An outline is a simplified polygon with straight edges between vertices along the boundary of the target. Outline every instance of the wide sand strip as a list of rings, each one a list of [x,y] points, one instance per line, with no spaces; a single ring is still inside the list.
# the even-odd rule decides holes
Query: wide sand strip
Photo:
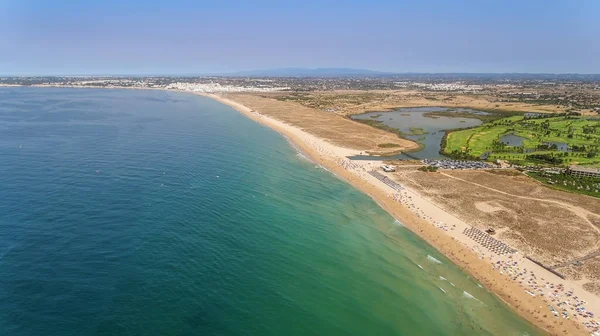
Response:
[[[370,150],[374,152],[381,151],[378,144],[393,143],[399,146],[395,149],[410,150],[419,146],[413,142],[398,138],[392,134],[347,120],[325,118],[323,112],[293,104],[289,104],[274,100],[245,94],[221,95],[175,90],[171,90],[209,97],[234,108],[248,117],[282,134],[312,159],[375,200],[381,207],[475,278],[527,320],[552,335],[590,335],[592,331],[583,324],[590,320],[557,318],[550,310],[550,305],[560,311],[549,294],[556,290],[536,283],[536,287],[547,290],[546,296],[534,295],[527,282],[520,282],[513,275],[514,270],[492,265],[503,258],[492,257],[489,251],[459,233],[471,226],[452,215],[414,189],[405,187],[401,194],[366,172],[378,168],[380,161],[352,161],[346,158]],[[587,310],[600,313],[600,297],[586,291],[575,282],[561,279],[521,256],[517,259],[503,260],[507,263],[518,260],[520,270],[526,268],[529,277],[562,285],[566,288],[574,288],[579,300],[585,301]],[[127,86],[119,89],[133,89]]]
[[[526,282],[519,284],[514,276],[499,266],[493,267],[491,262],[501,261],[499,257],[493,258],[492,254],[462,233],[469,225],[444,210],[412,189],[406,188],[400,193],[366,172],[377,168],[377,162],[365,161],[350,161],[345,157],[360,154],[361,150],[356,137],[349,136],[346,146],[339,145],[340,140],[327,133],[328,128],[325,121],[317,131],[308,124],[301,124],[306,131],[291,123],[299,119],[289,109],[294,107],[290,105],[281,106],[278,101],[247,95],[231,95],[227,96],[207,94],[202,94],[233,107],[250,118],[283,134],[311,158],[363,192],[371,196],[379,205],[409,228],[443,253],[464,270],[471,274],[527,320],[554,335],[588,335],[592,332],[581,324],[587,320],[558,318],[548,309],[553,303],[549,295],[542,296],[536,295]],[[519,267],[526,268],[528,274],[552,283],[563,284],[565,288],[574,288],[580,299],[587,301],[586,308],[591,311],[600,311],[600,298],[584,290],[577,284],[571,281],[561,279],[517,254],[516,258],[504,261],[512,263],[518,262]],[[276,117],[272,117],[270,112],[283,108]],[[363,137],[369,137],[370,130],[363,130]],[[408,148],[412,148],[410,142],[400,143]],[[366,145],[375,146],[379,139]],[[321,118],[323,115],[311,115],[311,118]],[[324,132],[319,136],[312,133]],[[371,148],[362,146],[364,151]],[[552,292],[554,288],[548,288],[548,292]]]

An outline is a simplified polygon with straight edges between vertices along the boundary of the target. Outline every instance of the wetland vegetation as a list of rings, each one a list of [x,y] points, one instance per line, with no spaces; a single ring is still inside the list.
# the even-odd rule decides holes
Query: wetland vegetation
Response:
[[[419,107],[415,108],[402,108],[394,111],[382,113],[378,112],[365,113],[351,116],[352,120],[385,130],[396,134],[400,137],[412,140],[419,143],[420,149],[411,152],[408,158],[416,159],[440,158],[444,156],[440,152],[440,145],[447,130],[458,129],[478,126],[483,122],[479,119],[472,116],[488,113],[486,112],[468,109],[452,109],[437,107]],[[431,113],[447,113],[447,115],[434,115]]]

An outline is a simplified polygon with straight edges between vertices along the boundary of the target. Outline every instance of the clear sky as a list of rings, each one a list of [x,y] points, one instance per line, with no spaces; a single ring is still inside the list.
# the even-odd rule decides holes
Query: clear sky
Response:
[[[564,1],[542,0],[405,1],[399,0],[301,0],[254,0],[250,1],[216,0],[0,0],[0,74],[34,75],[57,74],[188,74],[288,67],[347,67],[400,72],[495,72],[600,73],[600,0],[572,0]]]

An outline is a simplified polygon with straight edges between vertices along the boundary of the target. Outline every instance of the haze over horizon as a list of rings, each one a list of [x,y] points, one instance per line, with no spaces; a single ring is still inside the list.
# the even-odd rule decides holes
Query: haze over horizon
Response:
[[[0,0],[0,40],[3,47],[0,56],[0,75],[176,75],[238,72],[251,70],[295,67],[306,68],[351,68],[403,73],[600,73],[600,43],[595,43],[600,26],[600,2],[592,1],[508,1],[484,4],[472,1],[451,4],[440,0],[412,3],[401,1],[374,0],[366,4],[360,1],[289,1],[285,3],[270,0],[248,1],[224,1],[209,3],[181,0],[166,2],[154,0],[121,2],[113,0],[98,2],[63,1],[51,3],[39,0]]]

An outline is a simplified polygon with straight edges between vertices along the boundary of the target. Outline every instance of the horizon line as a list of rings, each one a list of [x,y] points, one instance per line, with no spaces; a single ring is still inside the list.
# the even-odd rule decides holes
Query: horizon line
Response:
[[[24,78],[41,77],[318,77],[321,75],[268,75],[252,74],[244,75],[245,72],[254,72],[280,70],[283,69],[268,69],[264,70],[248,70],[232,72],[208,73],[132,73],[94,74],[92,73],[86,74],[4,74],[0,73],[0,77]],[[358,73],[354,74],[350,72],[337,74],[325,74],[324,77],[349,76],[361,76],[365,77],[382,76],[407,75],[556,75],[554,76],[566,75],[599,76],[600,73],[566,72],[392,72],[364,69],[350,69],[358,71],[371,71],[374,73]],[[287,69],[310,70],[331,69],[346,69],[344,68],[284,68]]]

